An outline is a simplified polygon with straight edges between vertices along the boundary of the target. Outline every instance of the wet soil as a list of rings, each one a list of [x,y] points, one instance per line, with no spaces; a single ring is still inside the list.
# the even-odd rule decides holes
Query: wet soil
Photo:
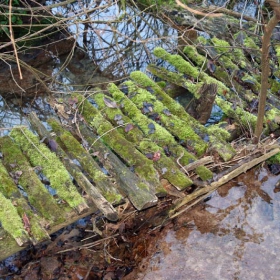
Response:
[[[30,248],[2,262],[0,266],[0,279],[163,279],[279,279],[280,261],[278,252],[280,247],[279,228],[279,209],[280,195],[275,186],[280,177],[272,175],[264,168],[259,167],[244,174],[220,188],[202,203],[196,206],[172,221],[166,221],[167,212],[177,197],[164,197],[157,206],[142,212],[137,212],[128,204],[117,207],[122,219],[117,223],[109,223],[99,216],[91,216],[65,228],[52,236],[52,240],[37,247]]]

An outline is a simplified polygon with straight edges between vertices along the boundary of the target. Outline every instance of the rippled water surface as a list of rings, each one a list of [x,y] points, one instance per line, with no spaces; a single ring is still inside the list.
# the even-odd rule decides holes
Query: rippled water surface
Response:
[[[275,186],[280,177],[269,175],[264,168],[257,171],[251,171],[241,176],[236,180],[219,189],[210,200],[192,210],[179,218],[177,228],[168,231],[165,237],[158,242],[156,252],[150,260],[146,271],[138,275],[140,279],[174,279],[178,280],[193,279],[209,280],[220,279],[276,279],[280,279],[280,237],[279,233],[280,225],[279,209],[280,195]]]

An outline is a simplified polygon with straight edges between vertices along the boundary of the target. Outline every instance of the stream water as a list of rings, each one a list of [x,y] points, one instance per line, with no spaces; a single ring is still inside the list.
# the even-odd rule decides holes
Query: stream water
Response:
[[[278,280],[280,273],[280,259],[279,255],[280,241],[280,195],[275,186],[280,177],[269,175],[264,167],[249,172],[241,176],[219,189],[210,199],[179,218],[175,227],[168,230],[162,239],[158,241],[156,251],[145,267],[145,271],[138,274],[136,279],[143,279],[147,280],[156,279],[160,280],[167,279],[185,280],[190,279],[208,280],[253,279]]]

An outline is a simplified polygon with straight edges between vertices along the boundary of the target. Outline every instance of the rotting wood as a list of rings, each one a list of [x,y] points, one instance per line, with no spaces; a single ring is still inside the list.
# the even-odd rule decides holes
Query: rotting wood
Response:
[[[88,143],[90,148],[90,152],[95,155],[98,159],[105,167],[109,172],[110,174],[115,175],[115,178],[120,180],[119,188],[120,187],[122,192],[124,192],[128,197],[134,207],[138,210],[142,210],[152,206],[156,204],[158,200],[157,197],[144,187],[143,186],[145,183],[140,180],[129,168],[125,166],[115,154],[101,141],[95,141],[98,137],[84,124],[79,124],[79,129],[81,133],[80,137],[82,136]]]
[[[211,115],[212,110],[216,95],[217,91],[217,85],[215,84],[209,84],[205,83],[200,89],[199,95],[201,96],[197,99],[193,98],[193,99],[189,104],[187,110],[187,112],[200,122],[202,125],[206,124]]]
[[[110,203],[115,204],[119,204],[123,199],[122,195],[119,192],[111,178],[105,174],[99,166],[89,154],[73,136],[70,132],[63,128],[61,124],[55,119],[51,118],[48,122],[56,134],[56,140],[59,145],[63,148],[66,153],[70,155],[72,159],[78,160],[82,167],[87,173],[102,194]]]
[[[135,172],[145,183],[147,188],[153,190],[155,194],[159,194],[166,193],[164,189],[161,185],[159,181],[159,177],[157,172],[154,168],[152,162],[136,149],[134,145],[128,141],[114,128],[112,124],[105,119],[103,117],[89,102],[86,98],[78,94],[72,94],[72,97],[78,99],[79,103],[78,109],[85,119],[89,124],[91,128],[95,130],[106,144],[107,144],[130,166],[134,168]]]
[[[26,245],[20,246],[16,243],[15,239],[1,228],[0,229],[0,235],[2,239],[1,238],[0,247],[0,261],[4,260],[5,259],[15,253],[25,248]],[[91,205],[87,210],[87,211],[80,215],[77,215],[77,211],[68,207],[69,211],[66,216],[67,220],[64,222],[60,223],[56,225],[51,225],[50,223],[50,227],[48,230],[49,235],[55,232],[68,225],[73,223],[79,219],[81,219],[93,213],[98,210],[96,207]]]
[[[202,125],[196,120],[189,115],[181,105],[177,103],[166,93],[153,81],[148,77],[144,74],[138,71],[134,71],[136,72],[132,72],[130,76],[135,83],[141,86],[146,86],[144,87],[150,86],[154,90],[155,94],[167,108],[171,113],[190,125],[195,132],[203,139],[207,138],[213,147],[219,154],[224,161],[231,159],[235,154],[234,150],[220,135],[226,130],[219,129],[219,131],[213,131],[209,128],[207,128]],[[190,162],[183,163],[184,166]],[[181,153],[179,153],[178,156],[179,157]],[[219,143],[219,145],[216,144]]]
[[[149,134],[146,134],[134,125],[132,130],[128,132],[125,132],[125,127],[118,128],[118,131],[128,140],[136,145],[139,151],[140,151],[145,155],[151,155],[151,157],[158,156],[157,160],[153,160],[153,165],[160,175],[160,177],[166,179],[179,190],[187,189],[192,183],[191,179],[190,179],[180,171],[173,160],[165,155],[163,148],[159,146],[159,140],[158,143],[149,138]],[[98,106],[100,111],[113,125],[117,126],[118,122],[115,118],[120,119],[126,123],[131,124],[134,122],[128,117],[124,115],[120,109],[116,108],[108,108],[104,102],[105,95],[101,93],[97,93],[92,97]],[[108,97],[105,97],[109,100],[114,101]],[[151,124],[151,120],[149,120],[149,124]],[[147,103],[150,100],[146,99]]]
[[[185,172],[188,171],[186,172],[194,170],[198,167],[202,165],[206,165],[214,162],[213,157],[211,156],[207,156],[202,158],[195,160],[197,161],[192,162],[185,166],[181,167],[181,170]]]
[[[18,189],[16,185],[9,175],[1,160],[0,162],[0,190],[2,194],[7,200],[7,201],[2,200],[5,212],[6,205],[7,207],[6,211],[11,211],[11,215],[1,216],[1,222],[5,225],[10,222],[5,219],[11,219],[15,218],[14,223],[14,227],[19,227],[19,220],[26,228],[24,232],[27,233],[28,231],[30,241],[34,244],[38,243],[38,242],[49,238],[49,236],[45,229],[40,226],[40,220],[36,214],[33,211],[23,196]],[[23,233],[19,235],[17,240],[19,245],[25,245],[26,241],[25,235],[28,235]],[[15,211],[11,209],[10,204],[14,205],[17,211],[17,216],[16,214],[14,218]],[[8,232],[14,236],[20,233],[18,231],[12,232],[9,229]],[[28,221],[28,224],[24,224],[24,217],[27,217]],[[17,217],[18,214],[20,218]]]
[[[74,164],[72,160],[68,158],[58,144],[57,152],[60,156],[60,160],[62,161],[69,172],[77,182],[80,187],[84,189],[98,209],[102,212],[107,219],[111,221],[115,221],[118,219],[118,215],[116,211],[112,205],[105,199],[98,189],[96,189],[82,172],[77,165]],[[29,119],[32,126],[36,131],[41,138],[47,137],[48,140],[53,139],[50,134],[43,125],[37,117],[36,113],[32,112],[29,116]]]
[[[128,116],[132,119],[133,123],[137,124],[140,128],[151,141],[161,146],[164,149],[166,149],[170,152],[170,156],[175,162],[178,157],[182,155],[181,160],[182,164],[185,165],[192,161],[197,159],[195,155],[191,153],[177,142],[170,132],[156,122],[151,120],[146,116],[142,114],[139,108],[114,84],[110,84],[108,88],[109,91],[116,101],[120,103],[122,107],[122,111]],[[210,170],[202,166],[202,173],[196,171],[199,176],[204,177],[204,173],[209,177],[213,176]],[[151,122],[154,126],[153,133],[149,133],[149,125]],[[176,107],[181,108],[181,106],[175,102],[171,103]],[[169,109],[162,107],[163,111],[165,108],[168,115]],[[129,85],[135,87],[136,85],[130,83]],[[204,147],[201,148],[204,149]]]
[[[12,130],[10,135],[25,153],[33,167],[39,166],[42,167],[42,172],[50,181],[51,187],[55,189],[59,197],[64,200],[72,207],[76,209],[78,213],[83,213],[88,207],[83,197],[79,193],[76,188],[73,184],[69,174],[63,165],[54,153],[53,153],[47,148],[45,144],[39,142],[39,138],[26,129],[16,127]]]
[[[280,148],[278,144],[277,146],[279,147],[273,149],[273,150],[240,166],[228,174],[219,179],[218,181],[214,182],[207,186],[192,193],[192,194],[188,195],[178,202],[174,207],[169,213],[169,218],[172,219],[176,217],[184,212],[190,208],[188,206],[183,209],[179,212],[178,210],[185,205],[197,199],[194,203],[192,203],[190,207],[196,204],[216,190],[218,188],[239,175],[246,172],[248,170],[260,163],[266,160],[276,154],[280,152]]]
[[[2,225],[6,232],[8,232],[14,239],[17,242],[18,246],[22,246],[27,245],[30,241],[28,234],[25,229],[21,218],[18,213],[17,210],[10,199],[7,199],[0,191],[0,200],[1,206],[0,217],[0,221]]]
[[[30,164],[17,145],[13,142],[11,138],[7,136],[0,138],[0,144],[1,150],[3,157],[2,161],[9,173],[14,179],[21,186],[28,196],[28,200],[31,205],[36,209],[37,213],[42,216],[41,224],[45,223],[47,224],[50,222],[63,222],[64,214],[63,209],[59,208],[57,203],[49,193],[38,177],[34,169]],[[48,220],[44,222],[43,219]]]

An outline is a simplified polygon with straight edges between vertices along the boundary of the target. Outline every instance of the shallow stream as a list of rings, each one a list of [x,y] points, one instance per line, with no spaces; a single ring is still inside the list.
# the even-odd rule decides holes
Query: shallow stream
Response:
[[[156,279],[160,280],[167,279],[174,279],[178,280],[195,279],[204,280],[254,279],[277,280],[280,274],[280,259],[279,255],[280,241],[280,194],[275,186],[280,176],[269,175],[264,167],[249,172],[240,176],[235,180],[222,187],[207,201],[178,218],[174,226],[166,231],[163,236],[156,244],[156,251],[148,262],[144,260],[142,264],[145,269],[137,275],[137,279]]]

